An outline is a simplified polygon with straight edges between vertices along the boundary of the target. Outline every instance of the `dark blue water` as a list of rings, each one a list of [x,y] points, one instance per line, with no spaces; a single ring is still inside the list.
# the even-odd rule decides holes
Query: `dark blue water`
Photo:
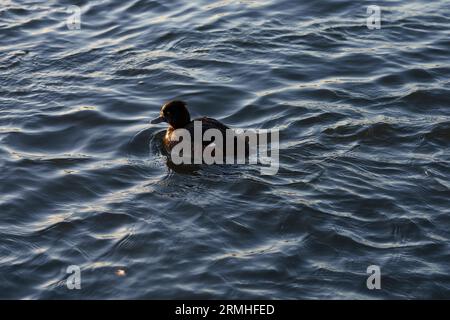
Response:
[[[0,6],[0,298],[83,298],[285,298],[289,299],[450,298],[450,1],[442,1],[250,1],[147,1],[5,0]],[[257,164],[223,168],[205,167],[196,172],[178,172],[168,168],[160,143],[163,126],[149,126],[149,120],[157,115],[162,102],[176,98],[187,101],[192,115],[214,117],[235,128],[280,129],[280,169],[276,176],[262,176]],[[377,3],[382,11],[381,29],[369,30],[366,25],[366,6]],[[80,30],[69,30],[66,24],[68,5],[77,5],[82,9]],[[366,286],[368,265],[380,266],[382,290],[369,290]],[[68,265],[81,267],[81,290],[69,290],[66,285]]]

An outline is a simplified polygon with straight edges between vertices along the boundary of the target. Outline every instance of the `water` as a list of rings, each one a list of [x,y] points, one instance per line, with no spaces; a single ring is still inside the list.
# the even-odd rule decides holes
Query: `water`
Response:
[[[5,0],[0,9],[0,298],[79,298],[284,298],[289,299],[450,298],[450,90],[450,2],[444,1],[267,1],[112,1]],[[214,117],[235,128],[280,129],[280,169],[276,176],[262,176],[257,165],[220,168],[206,167],[196,172],[177,172],[168,167],[161,149],[162,126],[149,126],[149,120],[157,115],[162,102],[175,98],[186,100],[193,115]],[[366,5],[377,4],[383,9],[381,30],[369,30],[366,25]],[[68,290],[66,267],[77,264],[81,269],[81,290]],[[367,266],[378,265],[381,270],[381,290],[367,290]],[[69,30],[66,24],[68,5],[81,7],[81,30]]]

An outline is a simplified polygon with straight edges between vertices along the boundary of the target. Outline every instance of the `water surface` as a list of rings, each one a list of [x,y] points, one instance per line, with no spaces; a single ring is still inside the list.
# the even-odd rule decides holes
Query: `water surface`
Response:
[[[271,298],[295,299],[450,298],[450,79],[450,1],[276,1],[144,1],[106,1],[2,0],[0,17],[0,298],[35,299]],[[262,176],[257,164],[226,168],[206,167],[194,173],[173,172],[160,149],[162,126],[149,126],[149,120],[157,115],[162,102],[175,98],[186,100],[193,116],[209,115],[235,128],[280,129],[280,169],[276,176]],[[381,30],[369,30],[366,25],[366,5],[379,4],[383,18]],[[367,266],[379,265],[382,273],[382,290],[367,290]],[[68,265],[81,266],[82,290],[69,290],[66,286]],[[81,7],[81,30],[69,30],[66,25],[68,5]]]

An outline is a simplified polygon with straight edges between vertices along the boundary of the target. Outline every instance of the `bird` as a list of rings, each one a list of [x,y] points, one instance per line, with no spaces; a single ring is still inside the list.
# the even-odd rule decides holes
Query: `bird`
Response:
[[[165,122],[169,124],[163,139],[163,144],[167,152],[170,153],[174,146],[180,142],[175,130],[180,129],[186,129],[190,134],[192,141],[194,140],[194,121],[201,121],[202,127],[202,138],[205,131],[209,129],[215,129],[219,130],[223,138],[222,140],[225,141],[226,130],[230,128],[216,119],[207,117],[203,117],[192,120],[188,111],[186,102],[179,100],[173,100],[166,103],[162,106],[158,117],[150,122],[153,124]],[[204,141],[201,138],[203,149],[214,141]]]
[[[186,129],[191,134],[192,140],[194,137],[194,121],[201,121],[202,127],[202,138],[205,131],[209,129],[218,129],[224,138],[225,136],[226,130],[230,128],[219,121],[212,118],[204,117],[192,120],[188,110],[186,102],[179,100],[174,100],[166,103],[161,107],[161,111],[159,113],[159,117],[151,121],[152,125],[163,122],[167,122],[169,126],[164,136],[163,143],[166,150],[170,152],[172,149],[179,141],[174,130],[181,129]],[[210,141],[203,141],[203,147],[205,147],[212,142]]]

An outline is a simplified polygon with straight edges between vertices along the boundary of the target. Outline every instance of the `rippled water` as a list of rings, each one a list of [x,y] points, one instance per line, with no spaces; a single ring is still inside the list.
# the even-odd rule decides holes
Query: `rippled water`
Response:
[[[338,298],[450,298],[450,88],[450,1],[276,1],[160,1],[106,1],[5,0],[0,9],[0,297],[5,298]],[[257,165],[223,168],[205,167],[196,172],[174,172],[168,167],[160,145],[162,126],[149,126],[149,119],[157,115],[162,103],[173,98],[187,100],[192,114],[214,117],[235,128],[278,128],[280,132],[280,169],[276,176],[262,176]],[[366,25],[366,5],[377,4],[383,9],[381,30],[369,30]],[[82,290],[69,290],[66,286],[68,265],[81,266]],[[82,7],[81,30],[67,29],[67,6],[74,4]],[[380,265],[382,290],[367,290],[368,265]]]

